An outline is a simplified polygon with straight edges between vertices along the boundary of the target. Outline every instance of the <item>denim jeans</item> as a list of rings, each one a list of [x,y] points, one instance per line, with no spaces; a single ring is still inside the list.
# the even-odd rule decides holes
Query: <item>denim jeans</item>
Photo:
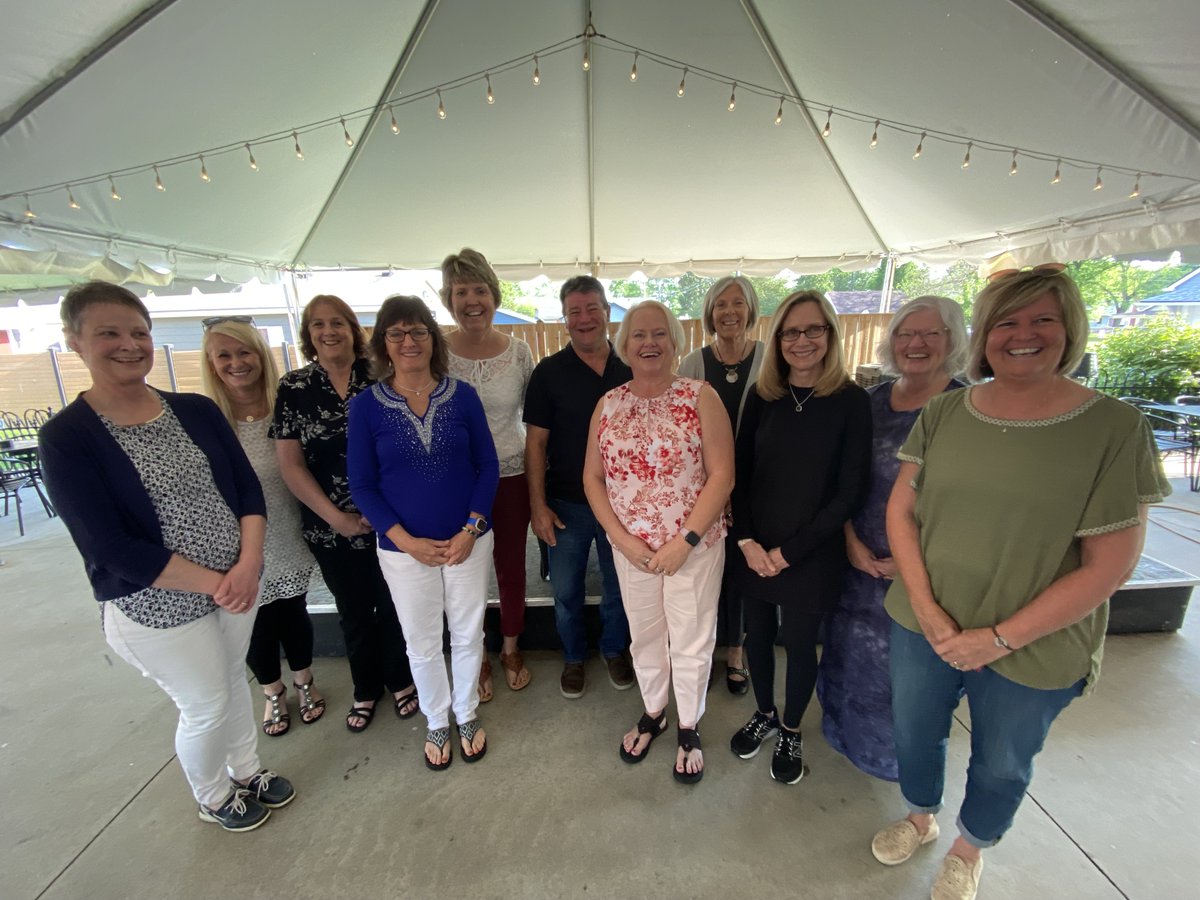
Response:
[[[587,639],[584,618],[586,568],[591,546],[595,542],[602,583],[600,615],[602,629],[599,643],[602,655],[609,659],[624,652],[629,642],[629,630],[613,562],[613,551],[605,533],[597,522],[588,505],[550,498],[548,504],[566,528],[556,530],[556,545],[549,548],[549,564],[555,604],[556,626],[563,646],[564,660],[568,663],[583,663],[587,655]]]
[[[986,667],[977,672],[956,670],[939,658],[922,633],[911,631],[893,622],[891,632],[892,707],[901,791],[912,813],[936,813],[942,806],[947,744],[955,710],[964,692],[968,701],[971,720],[971,749],[965,794],[957,823],[964,840],[982,849],[993,845],[1008,831],[1033,775],[1033,759],[1041,749],[1053,721],[1068,704],[1083,692],[1084,679],[1065,689],[1043,690],[1019,685]]]

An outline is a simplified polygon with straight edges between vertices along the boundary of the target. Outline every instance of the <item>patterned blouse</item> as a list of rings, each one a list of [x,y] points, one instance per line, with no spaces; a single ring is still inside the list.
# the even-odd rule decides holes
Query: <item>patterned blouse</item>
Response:
[[[628,532],[643,540],[654,551],[681,532],[708,477],[703,463],[699,402],[703,382],[677,376],[668,389],[655,398],[636,397],[628,383],[606,393],[597,432],[608,496],[617,517]],[[722,539],[726,530],[724,517],[719,517],[703,536],[706,549]]]
[[[340,396],[323,368],[316,362],[285,374],[279,384],[273,424],[268,437],[278,440],[299,440],[306,465],[320,487],[335,506],[346,512],[359,512],[351,499],[346,471],[347,421],[349,400],[372,385],[367,361],[359,358],[353,365],[346,398]],[[372,533],[343,538],[317,514],[302,503],[301,516],[304,538],[312,544],[333,547],[340,541],[348,541],[354,549],[373,549],[375,545]]]
[[[261,484],[267,505],[268,515],[264,552],[265,566],[261,581],[260,607],[275,600],[300,596],[307,592],[314,564],[314,560],[302,537],[300,519],[300,504],[284,483],[279,467],[274,441],[268,437],[269,421],[236,422],[237,436]]]
[[[102,423],[133,464],[151,500],[161,526],[163,546],[182,557],[211,570],[226,572],[237,562],[240,552],[240,522],[218,491],[207,456],[193,442],[170,407],[164,401],[162,415],[146,423],[120,427],[101,414]],[[218,609],[211,595],[186,591],[149,587],[110,601],[135,623],[151,628],[164,629],[187,624]]]
[[[524,473],[524,451],[526,430],[522,416],[525,393],[533,370],[532,356],[528,343],[510,336],[507,348],[499,354],[488,359],[472,360],[449,352],[449,375],[474,387],[482,401],[499,459],[501,477],[516,475]]]

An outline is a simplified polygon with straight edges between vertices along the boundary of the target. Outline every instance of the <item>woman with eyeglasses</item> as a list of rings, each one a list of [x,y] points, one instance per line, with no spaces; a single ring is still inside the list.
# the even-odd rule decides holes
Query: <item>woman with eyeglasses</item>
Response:
[[[252,831],[296,795],[290,783],[261,765],[257,751],[257,726],[244,667],[255,617],[266,525],[263,491],[247,457],[217,406],[202,395],[162,392],[145,383],[155,359],[150,317],[141,300],[126,288],[102,281],[72,287],[61,306],[64,337],[91,374],[91,386],[40,430],[39,445],[46,487],[82,556],[99,610],[105,639],[114,652],[160,686],[180,711],[175,738],[176,755],[198,805],[199,818],[233,832]]]
[[[885,374],[899,377],[869,388],[873,423],[870,484],[865,505],[844,528],[849,567],[839,603],[826,620],[816,692],[822,708],[822,731],[829,744],[867,774],[894,782],[898,777],[892,729],[888,651],[891,620],[883,608],[883,598],[896,573],[885,530],[886,505],[900,464],[895,453],[908,435],[922,407],[931,397],[964,385],[954,377],[965,365],[967,338],[961,306],[946,297],[924,296],[908,301],[894,314],[877,352]]]
[[[347,483],[347,421],[349,401],[374,384],[366,357],[366,336],[349,304],[334,295],[317,295],[307,304],[301,316],[300,349],[310,364],[286,374],[279,383],[270,435],[275,441],[281,474],[292,493],[300,500],[302,533],[337,607],[353,684],[354,701],[344,720],[349,731],[360,734],[372,723],[377,702],[386,691],[390,692],[397,717],[408,720],[420,710],[406,651],[405,639],[376,557],[373,524],[354,503]]]
[[[520,691],[530,683],[531,676],[517,644],[524,627],[526,592],[526,553],[531,514],[527,479],[524,472],[525,425],[523,419],[524,396],[533,370],[532,354],[526,341],[498,332],[491,324],[502,299],[497,275],[481,253],[466,247],[460,253],[447,256],[442,264],[442,303],[452,314],[458,328],[446,336],[450,376],[471,385],[482,400],[499,459],[500,479],[495,499],[493,523],[493,558],[499,595],[502,644],[499,658],[509,690]],[[479,676],[479,698],[484,704],[493,698],[492,668],[485,652]]]
[[[898,455],[901,462],[887,509],[887,534],[899,574],[887,593],[884,607],[893,620],[890,638],[890,668],[899,784],[909,815],[876,833],[870,849],[884,865],[900,865],[939,836],[935,815],[943,803],[946,751],[955,709],[965,694],[971,713],[970,757],[957,831],[932,888],[933,900],[973,900],[982,871],[982,852],[1008,831],[1033,775],[1033,762],[1057,716],[1071,701],[1092,688],[1098,676],[1111,596],[1130,575],[1139,557],[1147,521],[1146,506],[1170,493],[1148,424],[1136,409],[1071,380],[1089,338],[1087,314],[1077,287],[1058,264],[999,274],[975,299],[966,373],[977,384],[929,398]]]
[[[813,694],[817,673],[816,641],[823,616],[837,602],[847,564],[843,527],[865,500],[870,468],[871,414],[868,394],[851,380],[843,365],[839,322],[831,303],[820,293],[801,290],[784,299],[771,321],[764,360],[755,391],[747,398],[736,443],[736,481],[732,500],[734,541],[742,553],[734,570],[735,585],[743,595],[747,635],[745,644],[757,710],[729,742],[733,753],[746,760],[756,755],[765,739],[778,734],[771,766],[772,779],[791,785],[804,776],[800,723]],[[784,709],[780,716],[775,699],[775,641],[781,633],[786,659]]]
[[[448,346],[429,309],[418,297],[394,296],[383,302],[369,346],[376,383],[350,404],[349,439],[349,486],[355,501],[379,533],[378,558],[408,641],[408,654],[427,724],[424,758],[427,767],[438,772],[452,764],[448,713],[453,710],[464,763],[475,763],[485,755],[488,741],[476,715],[478,701],[477,680],[483,652],[483,627],[493,538],[488,524],[500,474],[497,456],[482,403],[471,386],[448,375]],[[452,694],[443,653],[443,616],[448,625],[451,645]]]
[[[281,646],[293,673],[293,685],[298,693],[300,722],[311,725],[323,716],[326,703],[315,687],[312,669],[313,629],[305,601],[315,561],[301,536],[299,505],[281,477],[274,442],[268,436],[279,378],[276,364],[264,339],[249,316],[226,316],[205,319],[201,349],[205,359],[201,373],[204,392],[216,403],[237,436],[263,488],[269,512],[258,610],[246,660],[264,692],[266,703],[262,727],[267,736],[282,736],[289,731],[291,722],[287,707],[286,687],[281,678]]]

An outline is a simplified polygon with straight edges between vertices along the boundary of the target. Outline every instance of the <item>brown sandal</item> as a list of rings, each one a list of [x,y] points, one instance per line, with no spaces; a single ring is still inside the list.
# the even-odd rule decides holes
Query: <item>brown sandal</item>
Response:
[[[326,707],[325,699],[314,699],[312,695],[314,684],[314,679],[311,675],[307,684],[293,683],[299,694],[299,712],[301,722],[306,725],[313,724],[323,717]]]
[[[503,668],[507,684],[510,690],[519,691],[527,687],[531,680],[531,674],[524,664],[520,649],[516,649],[508,654],[501,652],[499,658],[501,664]]]
[[[494,694],[492,682],[492,669],[490,664],[490,660],[485,651],[479,675],[478,686],[478,695],[480,703],[489,703],[493,698]]]
[[[269,705],[267,714],[262,721],[262,731],[269,737],[284,736],[290,729],[290,716],[287,711],[286,698],[286,687],[282,687],[278,693],[264,695]]]

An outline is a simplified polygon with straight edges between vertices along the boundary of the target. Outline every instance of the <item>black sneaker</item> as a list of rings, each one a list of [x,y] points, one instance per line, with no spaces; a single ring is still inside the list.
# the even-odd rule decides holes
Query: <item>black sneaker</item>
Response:
[[[271,809],[279,808],[285,806],[295,798],[295,790],[288,780],[265,768],[250,778],[245,786],[233,781],[234,788],[242,788],[248,791],[252,797],[262,805]]]
[[[225,831],[240,832],[254,830],[265,822],[270,814],[270,810],[253,798],[248,790],[240,787],[216,810],[211,810],[202,805],[198,808],[201,821],[218,823]]]
[[[743,759],[753,758],[759,751],[763,742],[780,731],[780,723],[775,710],[768,716],[756,710],[750,719],[730,740],[730,749],[737,756]]]
[[[804,766],[802,756],[802,738],[800,733],[781,728],[771,764],[771,775],[774,780],[786,784],[794,784],[801,780],[804,774]]]

